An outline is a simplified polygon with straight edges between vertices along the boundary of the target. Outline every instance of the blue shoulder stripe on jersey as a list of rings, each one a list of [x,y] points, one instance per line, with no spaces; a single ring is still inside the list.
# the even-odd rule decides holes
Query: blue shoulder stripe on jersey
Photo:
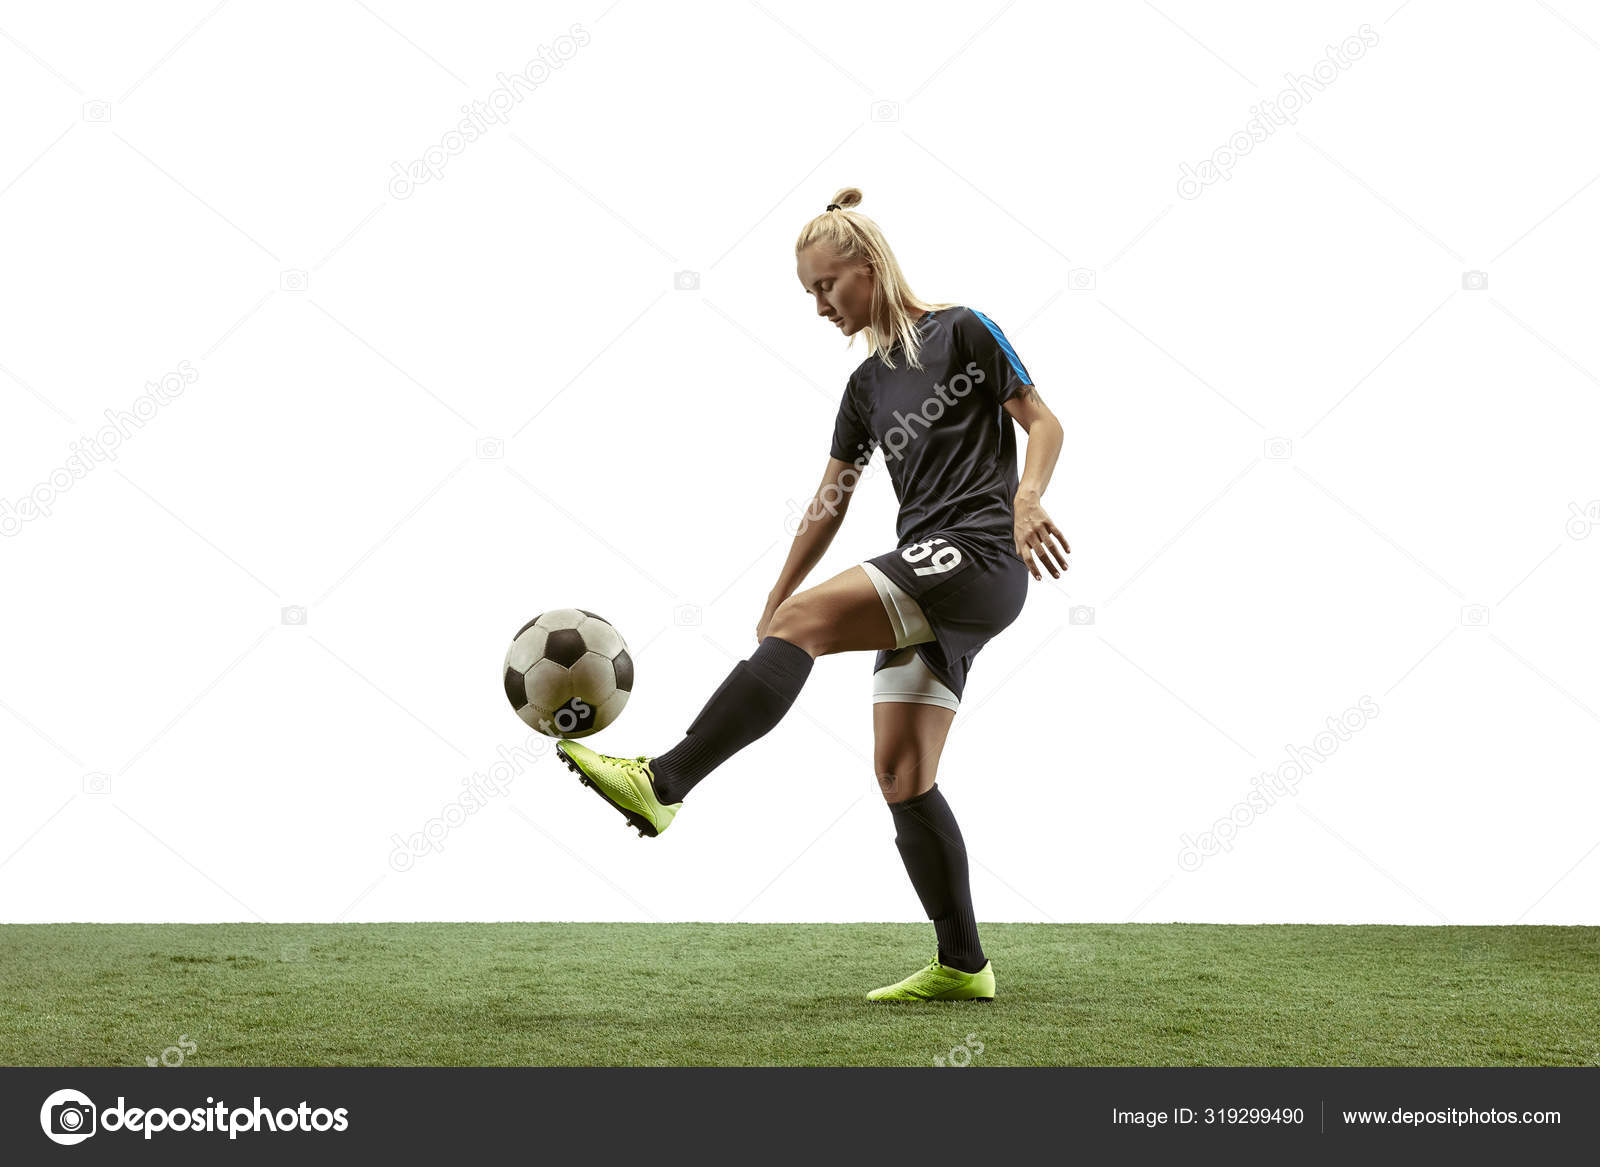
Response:
[[[1015,371],[1024,383],[1032,385],[1032,381],[1013,348],[998,326],[984,314],[974,309],[969,309],[984,325],[993,336]]]

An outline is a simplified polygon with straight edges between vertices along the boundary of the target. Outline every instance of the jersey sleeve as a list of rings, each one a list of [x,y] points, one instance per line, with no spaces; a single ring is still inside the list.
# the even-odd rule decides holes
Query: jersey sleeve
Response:
[[[984,376],[980,387],[998,402],[1003,403],[1034,383],[1013,347],[997,324],[976,309],[968,309],[957,318],[954,326],[956,338],[965,362],[975,362]]]
[[[835,422],[830,451],[830,456],[846,463],[865,462],[878,444],[863,419],[853,392],[855,383],[853,376],[847,383],[841,400]]]

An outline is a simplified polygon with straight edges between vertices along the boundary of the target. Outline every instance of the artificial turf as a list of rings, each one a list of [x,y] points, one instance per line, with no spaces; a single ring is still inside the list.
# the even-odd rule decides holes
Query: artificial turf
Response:
[[[995,1002],[868,1003],[865,991],[908,975],[933,955],[931,928],[923,924],[402,923],[398,924],[0,925],[0,1065],[142,1065],[150,1056],[195,1065],[935,1065],[937,1058],[973,1065],[1600,1065],[1600,928],[1539,926],[1125,925],[984,924],[981,936],[998,976]]]

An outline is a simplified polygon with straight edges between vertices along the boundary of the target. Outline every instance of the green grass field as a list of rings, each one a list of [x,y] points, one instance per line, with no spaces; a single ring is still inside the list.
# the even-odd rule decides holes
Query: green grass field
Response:
[[[999,979],[994,1003],[885,1004],[863,1000],[866,990],[909,974],[933,954],[928,924],[699,924],[426,923],[329,925],[0,925],[0,1064],[143,1066],[186,1039],[188,1065],[932,1065],[973,1034],[971,1065],[1600,1065],[1600,928],[1480,927],[985,924],[982,937]]]

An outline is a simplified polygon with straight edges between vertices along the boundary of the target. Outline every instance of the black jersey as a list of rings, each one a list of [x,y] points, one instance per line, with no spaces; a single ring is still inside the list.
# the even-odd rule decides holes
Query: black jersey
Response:
[[[848,379],[835,424],[830,456],[865,467],[874,449],[882,449],[899,504],[896,534],[902,546],[938,532],[954,530],[994,550],[1016,558],[1013,503],[1019,480],[1014,425],[1001,404],[1034,383],[999,327],[980,312],[960,305],[929,312],[917,323],[922,369],[909,368],[899,347],[894,350],[896,368],[888,368],[876,354],[862,363]]]

